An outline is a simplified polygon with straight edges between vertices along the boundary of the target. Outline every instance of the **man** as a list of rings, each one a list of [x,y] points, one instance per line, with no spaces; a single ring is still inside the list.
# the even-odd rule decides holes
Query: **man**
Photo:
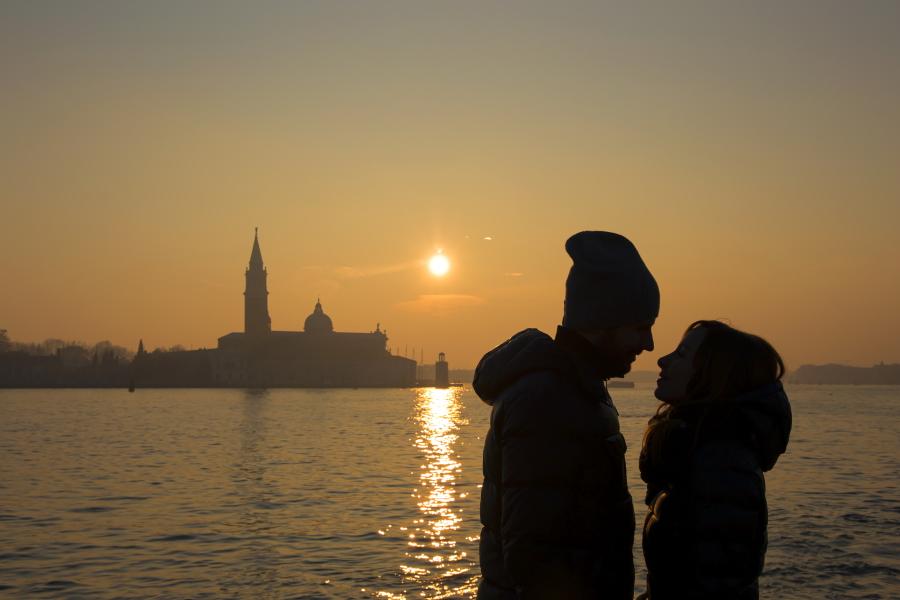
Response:
[[[565,243],[573,263],[567,279],[563,322],[553,338],[535,329],[525,329],[484,356],[476,369],[474,390],[492,408],[490,429],[485,440],[482,491],[480,556],[482,575],[477,597],[482,600],[539,598],[632,600],[634,580],[632,549],[635,523],[631,497],[627,488],[624,458],[626,446],[619,429],[618,414],[606,390],[605,379],[624,376],[639,353],[654,350],[651,329],[659,312],[659,292],[656,282],[630,240],[610,232],[579,232]]]

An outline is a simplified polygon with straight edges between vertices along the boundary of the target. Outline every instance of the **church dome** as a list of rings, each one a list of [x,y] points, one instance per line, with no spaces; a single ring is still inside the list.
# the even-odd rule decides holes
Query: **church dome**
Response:
[[[325,314],[319,301],[317,301],[313,313],[306,318],[304,325],[304,331],[308,333],[329,333],[333,331],[333,324],[331,318]]]

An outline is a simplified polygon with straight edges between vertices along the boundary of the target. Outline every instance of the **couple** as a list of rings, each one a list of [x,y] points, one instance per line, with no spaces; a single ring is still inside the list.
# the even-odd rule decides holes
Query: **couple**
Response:
[[[475,372],[474,389],[493,408],[484,450],[481,520],[479,599],[600,599],[631,600],[634,592],[633,545],[635,518],[625,470],[626,442],[619,429],[618,414],[604,384],[608,378],[625,376],[638,353],[654,350],[651,330],[659,311],[659,288],[633,244],[621,235],[605,232],[581,232],[568,239],[565,249],[574,261],[567,279],[563,322],[553,338],[535,329],[524,330],[484,356]],[[658,360],[661,372],[654,395],[663,402],[645,431],[640,457],[641,478],[646,482],[648,512],[643,529],[643,550],[648,571],[645,598],[652,600],[756,600],[767,541],[767,510],[763,472],[771,469],[785,450],[791,427],[790,405],[780,383],[784,368],[781,358],[765,340],[714,320],[691,323],[676,350]]]

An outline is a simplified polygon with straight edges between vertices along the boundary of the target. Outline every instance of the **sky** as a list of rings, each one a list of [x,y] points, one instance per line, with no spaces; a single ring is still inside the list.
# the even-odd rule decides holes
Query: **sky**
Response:
[[[900,3],[892,2],[233,2],[5,2],[0,4],[0,224],[0,325],[15,340],[108,340],[127,347],[215,347],[218,336],[243,329],[243,278],[256,226],[269,276],[269,310],[275,330],[299,330],[319,298],[339,331],[371,331],[380,322],[392,348],[431,360],[442,350],[453,368],[471,368],[486,351],[527,326],[552,332],[561,319],[565,277],[571,263],[563,248],[566,237],[580,230],[619,231],[634,242],[662,288],[655,351],[639,356],[635,369],[650,370],[694,319],[719,318],[771,340],[792,369],[806,363],[900,363]],[[429,274],[424,263],[440,247],[452,267],[441,279]]]

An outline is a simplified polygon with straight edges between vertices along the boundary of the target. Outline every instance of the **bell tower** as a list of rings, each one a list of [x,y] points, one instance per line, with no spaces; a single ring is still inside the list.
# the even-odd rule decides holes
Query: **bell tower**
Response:
[[[266,285],[267,272],[264,266],[258,239],[258,228],[255,228],[254,241],[248,268],[245,273],[245,327],[244,331],[246,335],[264,335],[271,332],[271,320],[269,316],[267,299],[268,293]]]

